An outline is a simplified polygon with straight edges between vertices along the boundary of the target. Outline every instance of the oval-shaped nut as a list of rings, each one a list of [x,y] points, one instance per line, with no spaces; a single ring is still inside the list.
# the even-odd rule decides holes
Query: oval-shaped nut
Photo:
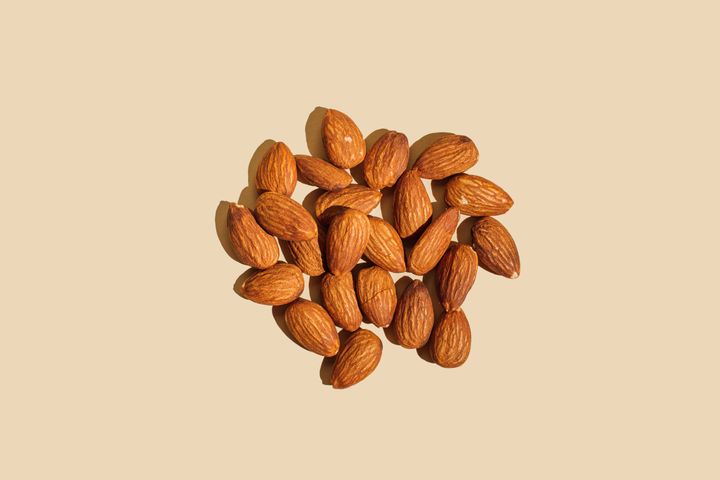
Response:
[[[366,182],[369,187],[377,190],[384,188],[393,186],[396,182],[399,176],[406,170],[409,160],[409,143],[405,134],[394,131],[389,131],[378,139],[368,152],[363,163],[363,174]]]
[[[325,272],[322,254],[319,243],[319,236],[308,240],[296,241],[287,241],[286,243],[292,257],[293,263],[297,265],[303,272],[310,276],[319,276]]]
[[[451,241],[459,220],[459,214],[458,209],[454,207],[450,207],[433,221],[422,234],[411,250],[408,257],[407,264],[408,270],[413,273],[419,275],[424,275],[434,268],[447,249]]]
[[[323,222],[328,222],[333,216],[341,211],[345,208],[351,208],[366,213],[371,212],[380,202],[382,196],[380,192],[364,186],[353,184],[341,189],[324,193],[318,197],[315,206],[315,212],[318,219]]]
[[[332,218],[326,236],[326,258],[329,271],[336,275],[351,271],[364,252],[369,238],[370,224],[365,213],[352,209],[347,209]]]
[[[479,176],[466,174],[460,174],[451,178],[446,185],[445,201],[449,205],[457,207],[461,213],[472,216],[491,216],[503,214],[509,210],[513,204],[512,198],[500,187],[491,181]]]
[[[301,182],[318,187],[325,190],[331,191],[340,189],[349,185],[352,181],[351,175],[344,170],[336,167],[324,160],[319,158],[305,155],[295,155],[298,177]]]
[[[331,382],[334,388],[347,388],[361,381],[371,374],[376,368],[382,356],[382,343],[379,337],[371,331],[362,329],[355,332],[351,335],[346,343],[340,350],[331,377]]]
[[[375,266],[359,270],[357,282],[357,295],[360,303],[360,307],[365,315],[372,323],[378,327],[387,327],[392,322],[397,302],[395,286],[391,276],[385,269]]]
[[[256,214],[259,224],[269,233],[281,239],[295,241],[308,240],[317,236],[318,232],[317,224],[310,214],[302,205],[290,198],[274,192],[265,192],[258,197],[256,204]]]
[[[474,224],[472,231],[473,247],[477,253],[480,266],[489,272],[513,279],[518,277],[520,273],[520,259],[516,245],[512,237],[505,227],[497,220],[491,217],[483,217]]]
[[[325,150],[329,161],[336,166],[345,169],[354,167],[364,160],[366,151],[366,145],[362,134],[356,124],[345,114],[336,110],[328,109],[324,117],[322,125],[322,138]]]
[[[243,297],[256,303],[268,305],[283,305],[291,302],[298,298],[304,288],[304,279],[301,271],[297,266],[285,263],[277,263],[267,269],[255,272],[240,285],[239,292]]]
[[[430,352],[433,359],[438,365],[447,368],[453,368],[462,365],[467,359],[469,355],[471,347],[471,332],[469,323],[463,311],[458,309],[457,311],[447,312],[442,315],[434,328],[430,344]]]
[[[285,321],[289,331],[298,343],[308,350],[323,356],[329,357],[333,356],[338,352],[340,344],[338,333],[332,320],[326,311],[319,304],[299,298],[289,305],[285,313]]]
[[[256,221],[251,210],[241,205],[231,203],[228,208],[227,225],[230,240],[238,260],[242,263],[260,269],[268,268],[277,262],[279,257],[279,251],[276,239],[264,231]]]
[[[418,173],[420,177],[428,179],[443,179],[455,174],[463,172],[477,163],[479,155],[477,148],[472,140],[466,136],[450,134],[443,136],[430,145],[420,156],[413,167]]]
[[[391,224],[378,217],[368,216],[370,224],[370,236],[364,254],[367,259],[376,265],[386,270],[397,273],[404,272],[405,270],[404,250],[401,238]]]
[[[297,180],[297,172],[295,159],[289,148],[282,142],[276,142],[270,149],[258,166],[256,174],[256,187],[258,191],[272,191],[287,196],[291,196],[295,188]]]
[[[401,238],[405,238],[413,234],[419,229],[431,218],[433,209],[430,199],[424,186],[416,171],[411,170],[404,173],[397,182],[395,186],[394,197],[394,219],[395,227]]]
[[[459,309],[474,283],[477,274],[478,258],[474,250],[469,245],[453,243],[449,247],[439,262],[435,273],[440,303],[446,311],[453,311]]]
[[[348,331],[355,331],[360,327],[362,320],[362,315],[357,302],[356,295],[353,284],[353,277],[351,272],[347,272],[341,275],[334,275],[331,273],[327,273],[322,277],[321,284],[321,290],[325,307],[337,325],[341,328]]]
[[[398,300],[392,325],[399,344],[406,348],[420,348],[427,342],[431,334],[434,322],[434,315],[431,297],[425,285],[419,280],[414,280],[406,289]]]

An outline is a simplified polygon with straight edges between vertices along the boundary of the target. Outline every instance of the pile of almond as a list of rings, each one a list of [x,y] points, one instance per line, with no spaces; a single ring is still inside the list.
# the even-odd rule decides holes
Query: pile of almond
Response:
[[[237,260],[254,268],[239,287],[240,295],[254,302],[273,306],[286,305],[284,316],[287,330],[302,347],[323,357],[335,357],[331,380],[334,388],[345,388],[360,382],[373,372],[381,359],[382,341],[373,331],[361,327],[363,322],[385,329],[388,338],[407,349],[427,348],[433,361],[443,367],[460,367],[470,355],[471,327],[461,307],[475,280],[478,265],[491,273],[515,279],[520,273],[519,255],[513,238],[494,216],[506,213],[514,202],[501,187],[483,177],[463,173],[478,162],[478,150],[471,138],[451,133],[440,137],[422,152],[409,171],[409,138],[395,130],[385,133],[366,150],[366,141],[355,123],[346,114],[329,108],[322,122],[322,138],[326,158],[293,154],[283,142],[276,142],[259,164],[256,176],[257,199],[254,211],[240,204],[230,204],[227,219],[227,232]],[[434,270],[440,312],[434,312],[433,297],[423,281],[415,278],[398,297],[391,272],[426,276]],[[324,190],[310,212],[292,198],[297,180]],[[432,220],[433,207],[422,179],[444,182],[446,209]],[[461,214],[476,217],[472,230],[472,246],[452,241]],[[299,297],[306,286],[303,274],[320,277],[323,305]],[[393,197],[392,223],[368,214],[380,204],[383,189]],[[346,170],[361,165],[365,185],[352,184],[353,177]],[[280,262],[278,240],[286,243],[289,263]],[[338,328],[352,333],[341,343]],[[355,268],[363,256],[370,266]]]

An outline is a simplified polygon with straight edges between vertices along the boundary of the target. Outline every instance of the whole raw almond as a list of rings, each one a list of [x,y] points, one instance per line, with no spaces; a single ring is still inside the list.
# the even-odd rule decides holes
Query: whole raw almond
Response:
[[[310,276],[318,276],[324,273],[323,258],[319,243],[319,238],[317,237],[308,240],[294,241],[287,241],[286,243],[292,257],[293,263],[297,265],[303,272]]]
[[[354,167],[364,160],[366,151],[366,145],[362,134],[359,129],[349,116],[337,110],[328,109],[324,117],[322,125],[322,138],[325,150],[329,161],[336,166],[345,169]]]
[[[243,297],[256,303],[271,305],[283,305],[291,302],[298,298],[304,288],[304,280],[301,270],[295,265],[284,263],[277,263],[267,269],[255,272],[240,285],[240,293]]]
[[[318,219],[323,222],[328,222],[333,216],[341,211],[345,208],[351,208],[365,213],[369,213],[379,204],[382,195],[379,191],[373,190],[367,187],[353,184],[338,190],[326,192],[318,197],[315,206],[315,212]]]
[[[289,148],[283,142],[276,142],[270,149],[258,166],[256,174],[256,187],[258,191],[271,191],[288,196],[292,195],[296,185],[297,179],[297,172],[295,159]]]
[[[355,266],[365,250],[369,238],[370,226],[366,213],[352,209],[347,209],[332,218],[326,236],[326,258],[329,271],[336,275],[348,272]]]
[[[241,205],[235,204],[230,204],[228,209],[227,226],[231,243],[239,261],[247,265],[261,269],[268,268],[277,262],[279,257],[279,251],[276,239],[261,228],[256,221],[251,210]]]
[[[323,356],[332,357],[338,352],[340,344],[336,328],[330,316],[319,304],[299,298],[289,305],[285,313],[285,321],[289,331],[298,343],[306,349]]]
[[[483,217],[476,222],[472,229],[473,247],[477,253],[480,266],[489,272],[513,279],[518,277],[520,273],[520,259],[516,245],[512,237],[505,227],[497,220],[491,217]]]
[[[468,245],[452,242],[438,264],[435,273],[440,303],[446,311],[453,311],[459,309],[474,283],[477,274],[478,258],[474,250]]]
[[[406,289],[398,300],[392,325],[399,344],[406,348],[421,348],[428,340],[432,331],[434,320],[432,301],[428,290],[420,280],[414,280]]]
[[[411,250],[409,254],[407,262],[408,270],[413,273],[419,275],[424,275],[434,268],[447,249],[451,241],[459,220],[459,213],[457,208],[450,207],[433,221],[422,234]]]
[[[357,295],[360,303],[360,307],[365,315],[372,323],[378,327],[387,327],[392,322],[397,300],[395,286],[391,276],[386,270],[376,266],[372,266],[359,271],[357,281]]]
[[[265,192],[258,197],[256,204],[256,214],[259,224],[269,233],[281,239],[295,241],[312,239],[318,235],[317,224],[310,214],[302,205],[290,198],[274,192]]]
[[[368,152],[363,163],[363,172],[366,183],[369,187],[377,190],[394,185],[400,175],[406,170],[409,159],[409,143],[406,135],[395,131],[389,131],[378,139]]]
[[[513,204],[512,198],[500,187],[491,181],[479,176],[466,174],[459,174],[449,180],[446,187],[445,200],[447,204],[457,207],[461,213],[472,216],[491,216],[503,214],[509,210]]]
[[[304,183],[315,186],[328,191],[338,190],[347,186],[351,183],[352,179],[351,175],[344,170],[336,167],[324,160],[319,158],[305,155],[295,155],[295,158],[299,180]]]
[[[433,359],[438,365],[447,368],[453,368],[462,365],[467,359],[469,355],[471,346],[471,332],[469,323],[462,309],[456,311],[443,313],[434,328],[430,343],[430,352]]]
[[[392,225],[380,218],[372,216],[368,216],[370,224],[370,236],[364,254],[367,259],[378,266],[389,271],[399,273],[405,271],[404,251],[402,241],[399,235]]]
[[[328,272],[322,277],[321,284],[321,290],[325,307],[337,325],[341,328],[348,331],[355,331],[360,327],[362,320],[362,315],[357,302],[356,295],[353,284],[353,277],[351,272],[347,272],[341,275],[334,275]]]
[[[422,178],[431,179],[443,179],[466,170],[477,163],[479,154],[477,148],[472,140],[466,136],[450,134],[441,137],[429,146],[420,156],[413,167]]]
[[[413,234],[425,224],[432,217],[432,205],[429,197],[421,179],[415,171],[411,170],[404,173],[397,182],[395,186],[394,197],[394,217],[395,227],[400,237],[405,238]]]
[[[339,389],[349,387],[361,381],[371,374],[376,368],[382,356],[382,343],[379,337],[371,331],[362,329],[353,333],[345,344],[341,348],[337,357],[332,374],[331,379],[332,387]]]

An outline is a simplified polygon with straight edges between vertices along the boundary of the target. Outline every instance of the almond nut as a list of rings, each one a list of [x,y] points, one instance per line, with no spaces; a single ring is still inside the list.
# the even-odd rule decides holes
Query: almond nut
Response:
[[[513,279],[518,277],[520,273],[520,259],[516,245],[512,237],[505,227],[497,220],[491,217],[483,217],[476,222],[472,229],[473,247],[477,253],[480,266],[489,272]]]
[[[260,270],[254,273],[240,285],[240,293],[243,297],[256,303],[268,305],[283,305],[291,302],[298,298],[304,288],[304,279],[301,271],[297,266],[285,263],[277,263],[265,270]]]
[[[251,210],[241,205],[230,203],[227,218],[227,228],[233,249],[239,261],[244,264],[261,269],[268,268],[277,262],[279,257],[279,251],[276,239],[264,231],[256,221]]]
[[[318,219],[323,222],[328,222],[332,216],[346,208],[351,208],[368,214],[379,204],[382,196],[380,192],[364,186],[353,184],[341,189],[327,192],[318,197],[315,206],[315,212]]]
[[[398,300],[392,325],[399,344],[406,348],[419,348],[426,344],[432,332],[434,320],[434,315],[432,301],[428,290],[420,280],[414,280],[406,289]]]
[[[292,195],[296,185],[297,179],[297,172],[295,159],[287,146],[281,142],[276,142],[270,149],[258,166],[256,174],[256,187],[259,192],[266,191],[271,191],[288,196]]]
[[[300,204],[294,200],[283,195],[273,192],[265,192],[258,197],[256,204],[256,214],[259,224],[269,233],[281,239],[295,241],[308,240],[317,236],[318,232],[317,224],[308,211]]]
[[[323,356],[331,357],[337,353],[340,345],[338,333],[332,320],[326,311],[319,304],[299,298],[289,305],[285,313],[285,321],[289,331],[298,343],[308,350]]]
[[[319,238],[317,237],[308,240],[294,241],[287,241],[286,244],[291,254],[293,263],[297,265],[304,273],[310,276],[318,276],[323,274],[325,270],[323,264],[322,252],[319,243]]]
[[[324,160],[319,158],[305,155],[295,155],[298,177],[300,181],[309,185],[316,186],[322,189],[330,191],[341,189],[349,185],[352,181],[351,175],[344,170],[336,167]]]
[[[322,138],[325,150],[329,161],[336,166],[345,169],[354,167],[364,160],[366,149],[366,144],[361,132],[354,122],[345,114],[336,110],[328,109],[323,120],[322,127]]]
[[[400,175],[406,170],[409,160],[409,143],[406,135],[395,131],[389,131],[378,139],[368,152],[363,163],[363,172],[366,183],[369,187],[377,190],[394,185]]]
[[[467,359],[469,355],[471,346],[471,332],[469,323],[463,311],[458,309],[457,311],[443,313],[438,322],[434,328],[430,344],[430,352],[434,361],[439,365],[446,368],[453,368],[462,365]]]
[[[391,224],[378,217],[368,216],[370,224],[370,236],[364,254],[367,259],[376,265],[386,270],[397,273],[404,272],[405,268],[404,250],[401,238]]]
[[[474,142],[466,136],[450,134],[443,136],[430,145],[420,156],[413,167],[422,178],[431,179],[443,179],[455,174],[463,172],[477,163],[479,154]]]
[[[357,281],[357,295],[360,303],[360,307],[365,315],[372,323],[378,327],[387,327],[392,321],[397,302],[395,286],[391,276],[386,270],[376,266],[372,266],[359,271]]]
[[[408,270],[417,275],[424,275],[434,268],[447,249],[451,241],[459,220],[459,213],[457,208],[450,207],[433,221],[422,234],[411,250],[408,257],[407,264]]]
[[[432,216],[432,205],[429,197],[421,179],[415,171],[411,170],[404,173],[396,183],[394,194],[394,217],[395,227],[401,238],[409,237],[422,227]]]
[[[351,271],[364,252],[369,238],[370,226],[367,215],[360,211],[352,209],[347,209],[332,218],[326,236],[326,259],[329,271],[336,275]]]
[[[439,262],[435,273],[440,303],[446,311],[453,311],[459,309],[474,283],[477,274],[478,258],[474,250],[469,245],[453,243],[449,247]]]
[[[382,343],[379,337],[371,331],[362,329],[353,333],[349,338],[346,344],[342,346],[337,357],[331,377],[331,381],[333,388],[341,389],[349,387],[361,381],[371,374],[376,368],[382,356]]]
[[[337,325],[341,328],[348,331],[355,331],[360,327],[362,320],[362,314],[357,303],[356,294],[353,285],[353,277],[351,272],[347,272],[341,275],[334,275],[331,273],[327,273],[322,277],[321,284],[321,290],[325,307]]]
[[[449,180],[446,187],[445,200],[447,204],[458,208],[461,213],[472,216],[491,216],[503,214],[509,210],[513,204],[512,198],[500,187],[494,183],[480,176],[465,174],[459,174]]]

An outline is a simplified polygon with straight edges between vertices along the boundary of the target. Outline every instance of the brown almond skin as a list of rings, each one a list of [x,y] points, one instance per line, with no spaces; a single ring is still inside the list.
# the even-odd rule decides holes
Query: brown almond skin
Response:
[[[361,257],[365,250],[369,237],[370,227],[369,221],[363,212],[352,209],[347,209],[332,218],[326,236],[326,257],[328,270],[336,275],[351,271]]]
[[[375,266],[359,270],[357,281],[357,294],[361,309],[367,318],[375,325],[382,328],[389,326],[392,322],[397,302],[395,286],[391,276],[385,269]]]
[[[369,330],[358,330],[350,336],[347,342],[340,350],[332,373],[331,380],[333,388],[340,389],[349,387],[361,381],[371,374],[376,368],[382,356],[382,343],[379,337]]]
[[[284,263],[276,263],[275,265],[265,270],[260,270],[256,272],[244,281],[240,288],[240,293],[243,297],[256,303],[268,305],[283,305],[291,302],[298,298],[304,288],[304,280],[301,270],[295,265]]]
[[[305,155],[295,155],[295,159],[298,173],[298,180],[309,185],[316,186],[322,189],[330,191],[337,190],[346,187],[352,182],[352,178],[350,174],[344,170],[336,167],[324,160],[319,158]]]
[[[338,333],[332,319],[322,306],[299,297],[287,307],[285,314],[285,321],[289,331],[298,343],[308,350],[323,356],[329,357],[333,356],[338,352],[340,344]]]
[[[362,320],[362,314],[359,308],[353,284],[353,277],[351,271],[337,276],[327,272],[322,278],[321,283],[321,290],[325,307],[330,315],[338,326],[343,329],[351,332],[356,330],[360,327]]]
[[[369,261],[382,268],[391,272],[399,273],[405,271],[404,249],[401,238],[391,224],[378,217],[368,216],[370,224],[370,236],[364,254]]]
[[[460,174],[451,178],[447,183],[446,187],[445,200],[447,204],[458,208],[461,213],[472,216],[491,216],[505,214],[513,205],[513,200],[503,189],[491,181],[479,176],[466,174]]]
[[[443,313],[434,328],[430,343],[430,352],[433,359],[438,365],[447,368],[454,368],[463,364],[467,359],[469,355],[471,347],[471,331],[469,323],[463,311],[459,310],[456,311]]]
[[[345,169],[351,168],[357,165],[365,159],[366,147],[364,138],[361,132],[355,123],[345,114],[336,110],[328,109],[323,120],[322,127],[322,138],[325,150],[329,161],[337,167]]]
[[[276,142],[270,149],[258,166],[256,174],[256,187],[258,191],[271,191],[287,196],[291,196],[296,186],[297,180],[297,172],[295,159],[289,148],[282,142]]]
[[[505,227],[497,220],[491,217],[482,217],[473,225],[472,232],[473,246],[478,256],[479,266],[492,273],[513,279],[518,277],[520,273],[520,259],[516,245],[512,237]]]
[[[393,186],[396,182],[398,178],[407,168],[409,160],[409,143],[405,134],[394,131],[389,131],[380,137],[367,153],[365,160],[363,162],[363,172],[364,178],[368,186],[373,189],[380,190],[384,188]]]
[[[427,192],[417,172],[412,170],[406,172],[400,177],[395,186],[394,197],[394,221],[396,230],[402,239],[410,236],[423,226],[432,216],[432,205]]]
[[[315,206],[315,212],[318,219],[326,224],[334,215],[343,210],[343,207],[355,209],[365,213],[369,213],[379,204],[382,196],[380,192],[364,186],[353,184],[338,190],[327,192],[318,197]]]
[[[459,213],[457,208],[450,207],[433,221],[422,234],[411,250],[408,257],[407,264],[408,270],[413,273],[419,275],[424,275],[434,268],[441,258],[447,249],[451,241],[459,220]]]
[[[442,137],[437,140],[426,149],[420,156],[413,167],[422,178],[439,180],[437,179],[443,179],[455,174],[463,172],[477,163],[479,155],[477,148],[472,140],[466,136],[450,134]]]
[[[275,238],[264,231],[256,221],[252,211],[241,205],[230,203],[227,218],[227,226],[231,243],[238,259],[242,263],[260,269],[265,269],[275,264],[279,257],[279,249]]]
[[[434,315],[432,301],[428,290],[420,280],[414,280],[406,289],[398,300],[392,325],[399,344],[406,348],[419,348],[426,344],[431,334],[434,321]]]
[[[310,276],[317,276],[322,275],[325,271],[322,254],[319,243],[319,237],[307,240],[297,241],[286,241],[287,245],[292,257],[293,263],[297,265],[304,273]]]
[[[290,240],[294,241],[307,240],[318,236],[317,224],[308,211],[302,205],[290,198],[274,192],[265,192],[258,197],[255,210],[258,223],[269,233],[283,240]]]
[[[435,274],[437,283],[439,300],[445,311],[453,311],[459,309],[473,285],[477,274],[478,258],[473,248],[468,245],[452,242],[438,264]]]

